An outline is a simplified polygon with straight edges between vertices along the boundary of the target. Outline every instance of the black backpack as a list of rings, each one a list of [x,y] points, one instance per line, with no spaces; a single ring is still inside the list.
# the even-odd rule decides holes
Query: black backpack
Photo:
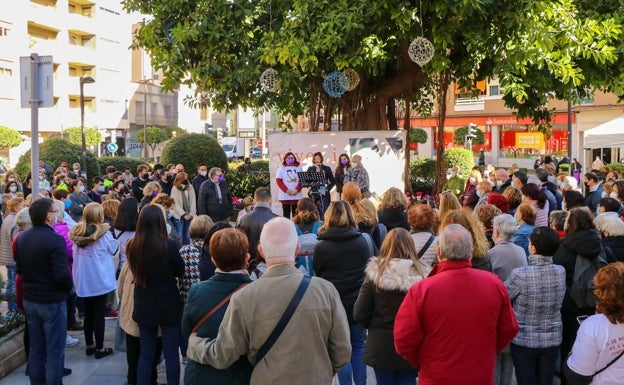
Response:
[[[570,297],[576,306],[580,309],[595,308],[597,298],[593,291],[597,288],[594,282],[594,277],[599,269],[607,265],[605,253],[602,249],[594,260],[587,259],[579,255],[576,256],[573,279],[568,291]]]

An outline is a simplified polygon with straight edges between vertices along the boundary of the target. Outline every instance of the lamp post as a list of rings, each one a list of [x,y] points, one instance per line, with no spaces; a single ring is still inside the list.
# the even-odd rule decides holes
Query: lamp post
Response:
[[[83,85],[86,83],[93,83],[96,81],[91,77],[79,77],[80,91],[80,105],[81,127],[81,141],[82,159],[81,166],[82,170],[86,175],[87,170],[86,153],[86,142],[84,126],[84,94]]]
[[[144,158],[148,158],[147,143],[147,85],[154,79],[143,79],[142,83],[143,85],[143,107],[144,111],[143,132],[143,140],[144,154]]]

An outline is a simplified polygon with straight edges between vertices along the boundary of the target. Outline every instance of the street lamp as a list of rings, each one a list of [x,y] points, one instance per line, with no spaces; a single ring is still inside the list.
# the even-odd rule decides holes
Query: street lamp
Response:
[[[84,126],[84,94],[83,85],[86,83],[93,83],[96,81],[91,77],[79,77],[80,91],[80,104],[81,126],[81,141],[82,159],[82,163],[81,167],[83,172],[87,173],[86,150],[86,142]]]
[[[144,158],[148,158],[147,145],[147,85],[154,79],[143,79],[142,83],[143,85],[143,89],[144,93],[143,98],[144,117],[143,126],[143,140],[144,154]]]

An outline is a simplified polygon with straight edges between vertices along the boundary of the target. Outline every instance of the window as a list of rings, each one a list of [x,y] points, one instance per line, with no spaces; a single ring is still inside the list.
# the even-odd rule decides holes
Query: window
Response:
[[[143,101],[141,101],[137,100],[136,102],[135,100],[135,109],[137,113],[137,114],[142,115],[144,114],[144,105]]]
[[[171,115],[172,109],[170,105],[164,105],[164,116],[168,118],[172,116]]]
[[[1,27],[0,25],[0,36],[8,36],[10,29],[5,27]]]
[[[490,95],[493,96],[499,95],[499,86],[497,85],[493,85],[491,86],[490,87]]]
[[[150,114],[153,115],[157,115],[157,103],[150,103]]]
[[[5,77],[3,76],[10,77],[11,77],[13,72],[12,68],[0,67],[0,77]]]

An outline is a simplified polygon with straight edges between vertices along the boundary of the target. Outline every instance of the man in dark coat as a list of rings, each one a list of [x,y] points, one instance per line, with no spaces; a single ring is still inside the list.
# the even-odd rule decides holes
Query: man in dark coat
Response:
[[[200,215],[204,214],[210,216],[214,222],[228,221],[233,211],[232,194],[221,169],[217,167],[213,167],[209,173],[209,179],[202,183],[199,190],[199,195],[197,207],[197,214]]]
[[[259,253],[258,248],[261,233],[264,226],[268,221],[277,216],[271,209],[271,204],[272,202],[270,190],[264,187],[256,188],[254,195],[254,201],[255,205],[252,211],[242,217],[238,226],[247,236],[249,241],[250,265],[250,269],[253,269],[262,259]]]
[[[64,370],[64,355],[67,332],[67,299],[73,286],[72,278],[68,266],[69,260],[64,239],[52,229],[57,216],[57,212],[52,199],[42,198],[34,201],[29,208],[29,213],[33,226],[19,235],[16,240],[15,252],[17,273],[22,276],[24,310],[27,317],[30,345],[28,360],[29,375],[31,384],[61,384]]]
[[[583,181],[586,187],[585,204],[589,209],[591,213],[596,213],[596,210],[603,193],[603,189],[602,184],[600,184],[598,180],[598,176],[592,172],[588,172],[583,177]]]
[[[197,175],[193,178],[192,183],[193,188],[196,196],[196,200],[200,199],[199,198],[199,191],[202,183],[208,179],[207,177],[208,173],[207,166],[203,163],[202,163],[198,165],[197,170]]]
[[[149,167],[142,164],[137,167],[137,177],[133,180],[131,185],[132,189],[132,193],[135,198],[140,202],[143,198],[143,189],[147,183],[149,178]]]

